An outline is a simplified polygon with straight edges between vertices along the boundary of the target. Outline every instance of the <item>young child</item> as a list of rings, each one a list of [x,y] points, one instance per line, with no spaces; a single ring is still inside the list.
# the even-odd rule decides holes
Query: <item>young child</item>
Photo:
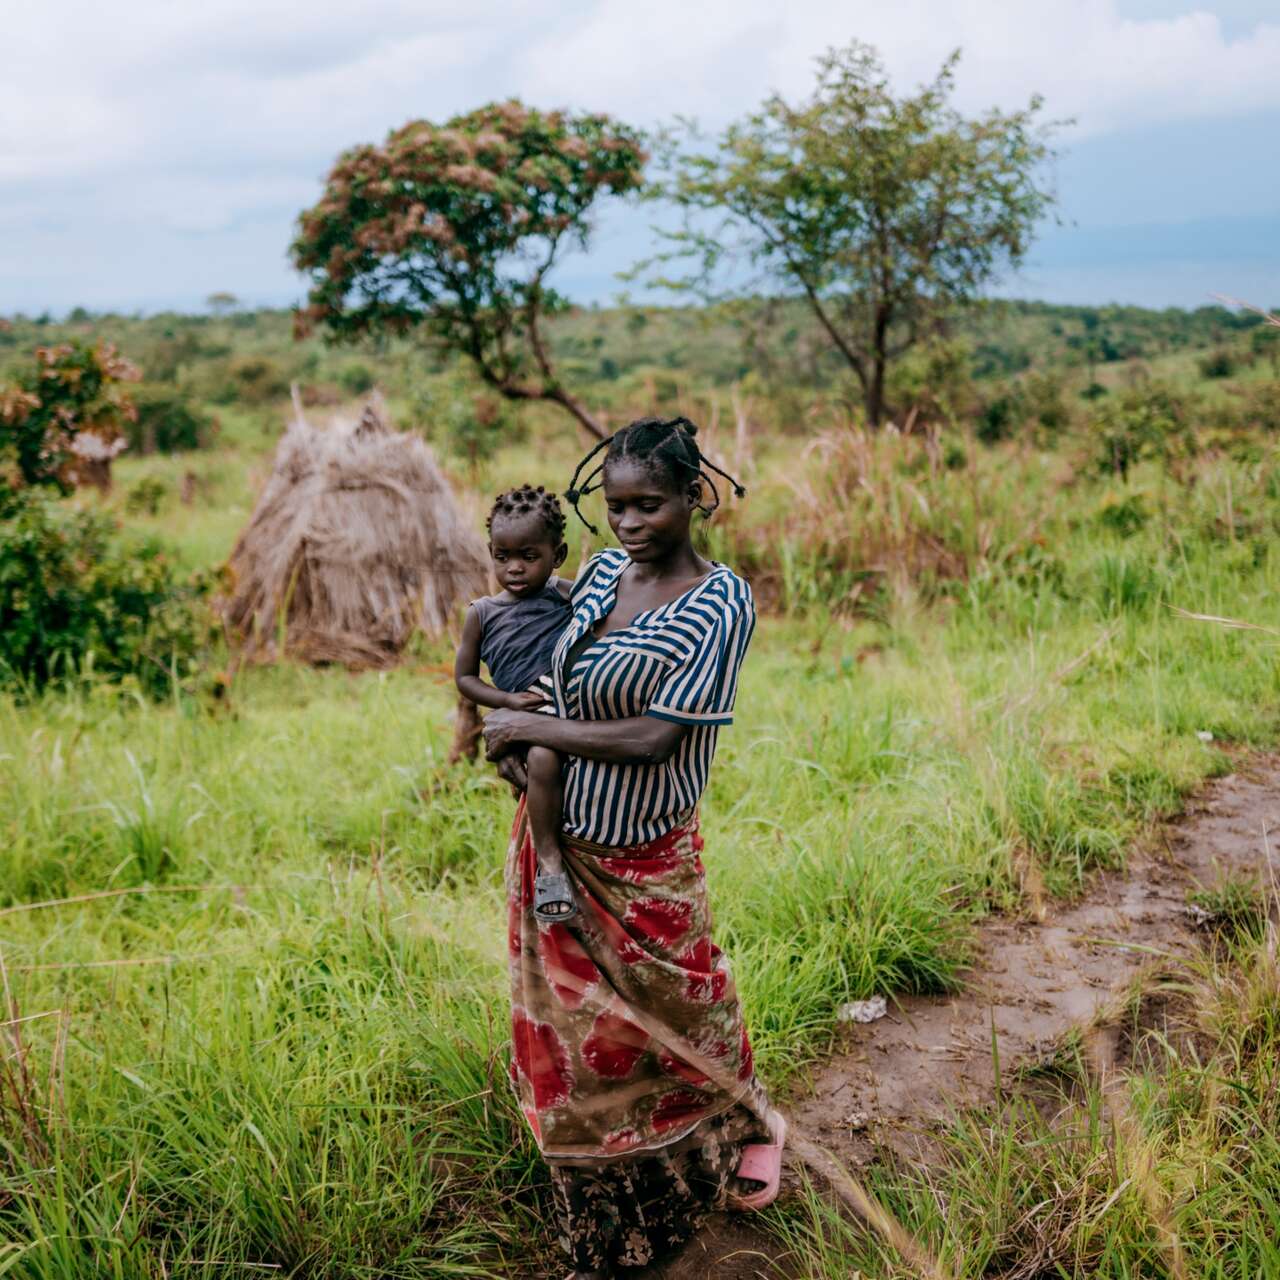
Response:
[[[455,663],[455,684],[461,694],[480,706],[521,710],[545,710],[552,697],[550,672],[555,644],[570,618],[569,582],[553,575],[566,559],[565,518],[555,494],[526,485],[499,495],[488,517],[489,548],[501,593],[474,601],[468,610]],[[563,869],[561,838],[563,795],[560,755],[550,749],[534,746],[527,751],[527,810],[539,871],[535,884],[534,914],[544,922],[563,921],[577,914],[578,908]],[[479,663],[485,663],[492,685],[479,678]]]

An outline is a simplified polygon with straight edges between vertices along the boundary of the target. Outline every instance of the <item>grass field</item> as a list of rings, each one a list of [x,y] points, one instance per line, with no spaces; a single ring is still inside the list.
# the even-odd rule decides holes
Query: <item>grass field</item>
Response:
[[[388,675],[282,667],[240,669],[226,704],[150,703],[100,684],[0,702],[0,953],[10,1010],[0,1112],[0,1274],[41,1280],[270,1274],[312,1277],[491,1275],[534,1265],[552,1253],[544,1175],[507,1094],[500,879],[511,800],[485,765],[445,765],[452,702],[443,641]],[[866,443],[854,461],[836,443],[808,453],[761,444],[749,504],[711,535],[711,548],[766,578],[775,610],[761,625],[704,809],[718,936],[733,959],[764,1077],[783,1095],[830,1040],[840,1002],[877,992],[936,990],[954,982],[976,917],[1019,904],[1028,874],[1069,895],[1092,866],[1119,864],[1130,841],[1225,760],[1218,745],[1272,743],[1280,720],[1274,639],[1184,619],[1169,606],[1280,627],[1280,565],[1274,540],[1278,461],[1268,446],[1243,461],[1205,455],[1183,486],[1146,464],[1127,485],[1028,446],[974,447],[951,470],[931,465],[917,442]],[[119,493],[146,472],[174,479],[189,464],[202,470],[203,499],[131,520],[164,536],[191,567],[218,563],[246,515],[268,442],[234,425],[217,454],[122,463]],[[816,1200],[777,1217],[820,1274],[891,1274],[898,1263],[863,1235],[822,1219]],[[1016,1180],[1035,1135],[1006,1116],[957,1138],[950,1215],[963,1220],[992,1161]],[[930,1232],[929,1201],[905,1174],[879,1187],[906,1220]],[[1146,1229],[1132,1196],[1090,1201],[1122,1243]],[[860,597],[839,546],[876,548],[878,590]],[[524,477],[528,453],[503,452],[485,475],[491,486]],[[1137,529],[1106,514],[1143,493],[1150,513]],[[1150,1274],[1119,1246],[1097,1275]],[[1077,1176],[1090,1159],[1087,1137],[1061,1156],[1061,1176]],[[1241,1176],[1209,1161],[1197,1186]],[[937,543],[964,572],[918,557]],[[858,474],[849,506],[838,506],[838,480]],[[564,444],[548,451],[558,475],[573,455]],[[1180,1084],[1153,1079],[1152,1104]],[[1263,1071],[1253,1048],[1239,1073]]]
[[[842,423],[823,369],[817,398],[744,372],[733,316],[647,310],[572,314],[555,331],[559,357],[614,417],[662,404],[697,414],[704,444],[750,486],[706,531],[706,550],[749,574],[765,613],[743,678],[737,724],[724,734],[703,817],[718,938],[733,960],[764,1078],[784,1098],[830,1043],[844,1000],[954,985],[982,914],[1019,908],[1028,893],[1074,894],[1092,867],[1121,865],[1129,845],[1239,749],[1280,739],[1280,554],[1280,449],[1257,424],[1227,412],[1268,379],[1270,348],[1245,360],[1251,335],[1216,309],[1184,314],[1026,306],[997,308],[967,333],[980,402],[1037,373],[1061,375],[1068,420],[988,446],[962,421],[915,437],[871,436]],[[544,1173],[507,1093],[501,874],[512,801],[486,765],[448,765],[451,648],[445,639],[420,644],[399,671],[358,675],[289,664],[235,669],[226,699],[186,693],[151,703],[124,686],[84,680],[34,696],[0,695],[0,972],[8,1008],[0,1067],[0,1274],[25,1280],[498,1275],[534,1270],[554,1257]],[[1133,1087],[1156,1178],[1200,1207],[1185,1220],[1191,1271],[1179,1273],[1086,1088],[1083,1128],[1064,1139],[1032,1112],[997,1111],[958,1127],[935,1170],[881,1169],[872,1189],[960,1275],[1280,1275],[1276,1258],[1253,1245],[1280,1162],[1270,1141],[1278,996],[1268,951],[1247,947],[1197,978],[1196,998],[1226,1029],[1210,1062],[1154,1065]],[[10,348],[83,329],[140,347],[158,377],[219,416],[212,449],[120,459],[108,508],[133,530],[160,538],[185,571],[222,564],[267,474],[282,412],[279,380],[298,376],[319,395],[377,379],[405,422],[467,388],[406,350],[351,354],[290,347],[282,315],[87,319],[57,329],[24,320],[4,334]],[[1194,444],[1137,464],[1126,482],[1104,473],[1081,391],[1095,378],[1118,394],[1155,372],[1198,399]],[[492,491],[526,479],[563,488],[579,450],[560,422],[535,411],[515,441],[478,460],[436,441],[477,522]],[[839,1220],[813,1195],[771,1216],[815,1276],[913,1274],[892,1248]],[[1040,1237],[1017,1229],[1028,1198],[1051,1180],[1080,1182],[1079,1219],[1065,1219],[1054,1269],[1034,1271]],[[1199,1092],[1211,1073],[1255,1109],[1219,1124]],[[1200,377],[1199,361],[1226,343],[1241,359],[1234,382]],[[1265,630],[1227,629],[1176,610],[1242,619]],[[591,548],[575,528],[571,561]]]

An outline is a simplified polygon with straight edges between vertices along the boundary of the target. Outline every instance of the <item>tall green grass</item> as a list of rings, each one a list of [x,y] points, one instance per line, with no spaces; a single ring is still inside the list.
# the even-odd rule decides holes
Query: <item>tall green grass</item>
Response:
[[[390,674],[354,676],[332,670],[242,668],[225,707],[144,703],[103,686],[74,687],[23,705],[0,701],[0,944],[8,1001],[0,1160],[0,1273],[36,1279],[284,1274],[306,1277],[492,1275],[535,1265],[553,1250],[544,1175],[507,1095],[501,869],[511,800],[486,765],[445,765],[453,693],[439,673],[443,645]],[[827,551],[772,521],[794,492],[763,457],[757,556],[789,556],[798,585],[788,614],[763,621],[705,804],[706,856],[719,937],[733,960],[764,1076],[779,1091],[829,1042],[840,1003],[878,991],[943,990],[958,980],[973,919],[1019,903],[1028,864],[1053,893],[1074,893],[1091,867],[1120,864],[1129,841],[1225,759],[1215,744],[1272,742],[1277,728],[1277,665],[1269,638],[1183,621],[1167,605],[1280,625],[1271,463],[1208,462],[1198,485],[1126,538],[1098,514],[1125,495],[1112,482],[1061,476],[1063,464],[1012,449],[973,461],[969,486],[941,471],[928,482],[929,529],[955,528],[964,571],[919,582],[890,576],[856,609],[800,608],[819,596]],[[1033,534],[988,540],[963,511],[987,481],[1038,511]],[[199,563],[217,522],[175,529],[182,554]],[[916,466],[907,443],[883,483]],[[892,508],[893,527],[911,533],[910,504]],[[1222,525],[1228,470],[1234,518]]]

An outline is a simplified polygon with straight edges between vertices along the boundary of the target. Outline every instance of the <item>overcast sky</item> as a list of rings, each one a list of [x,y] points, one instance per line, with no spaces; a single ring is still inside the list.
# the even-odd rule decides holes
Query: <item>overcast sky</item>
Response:
[[[957,98],[962,109],[1019,106],[1038,91],[1054,117],[1074,117],[1056,173],[1065,226],[1046,228],[1027,272],[1006,290],[1051,300],[1196,305],[1216,291],[1274,304],[1280,296],[1280,0],[788,0],[563,0],[554,6],[518,0],[360,0],[131,0],[126,6],[76,0],[0,0],[0,25],[8,46],[0,99],[0,314],[22,310],[199,308],[210,291],[228,290],[253,303],[292,304],[303,290],[284,259],[294,219],[319,193],[322,177],[339,150],[416,118],[436,119],[512,94],[534,104],[606,110],[643,126],[685,113],[713,127],[754,106],[772,89],[799,98],[811,87],[815,54],[855,36],[878,46],[896,82],[906,89],[932,76],[950,49],[964,49]],[[607,302],[621,288],[614,275],[649,249],[652,210],[602,210],[592,252],[564,264],[557,283],[577,300]]]

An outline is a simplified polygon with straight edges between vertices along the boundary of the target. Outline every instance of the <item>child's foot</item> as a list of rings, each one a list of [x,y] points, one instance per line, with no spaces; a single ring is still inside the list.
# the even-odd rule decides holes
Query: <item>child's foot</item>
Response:
[[[569,879],[565,874],[561,852],[558,848],[552,852],[538,853],[538,872],[535,878],[534,893],[534,916],[541,921],[552,923],[565,920],[577,914],[578,908]]]

